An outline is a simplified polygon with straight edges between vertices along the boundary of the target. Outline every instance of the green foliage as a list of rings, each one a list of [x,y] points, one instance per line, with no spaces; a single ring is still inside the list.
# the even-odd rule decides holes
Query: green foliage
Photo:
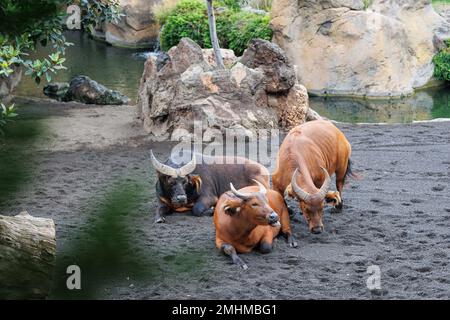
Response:
[[[163,27],[160,36],[161,48],[166,51],[177,44],[184,37],[189,37],[203,48],[211,48],[211,44],[209,32],[209,28],[205,1],[197,0],[181,0],[173,9],[164,11],[163,13],[157,16],[158,20]],[[234,4],[239,3],[236,1],[228,1],[231,8],[215,12],[217,29],[217,33],[221,47],[234,50],[236,55],[241,55],[245,49],[249,41],[255,38],[259,38],[271,40],[272,36],[272,31],[269,27],[270,15],[258,14],[239,10]],[[218,7],[220,3],[214,2],[214,6]]]
[[[44,76],[48,82],[52,79],[50,74],[64,68],[62,64],[65,60],[64,56],[66,47],[73,44],[66,41],[63,31],[66,19],[66,13],[63,5],[75,3],[69,0],[24,0],[20,1],[8,0],[1,0],[0,5],[0,49],[0,76],[7,77],[14,72],[13,66],[25,66],[26,74],[32,76],[38,84]],[[85,28],[89,28],[92,24],[96,23],[116,21],[121,15],[118,0],[81,0],[77,3],[81,6],[83,13],[82,23]],[[47,46],[51,45],[54,52],[47,57],[31,61],[25,59],[29,52],[36,50],[37,45]]]
[[[433,59],[434,65],[435,63],[434,75],[437,79],[441,80],[450,81],[450,53],[449,49],[444,49],[439,52]]]
[[[213,2],[213,6],[217,8],[220,7],[225,7],[236,11],[240,10],[241,6],[241,0],[214,0]]]
[[[85,29],[93,29],[95,25],[104,23],[105,22],[118,22],[123,15],[119,4],[119,0],[80,0],[79,4],[82,10],[82,24]]]
[[[211,44],[209,37],[209,28],[205,2],[197,0],[183,0],[176,5],[175,9],[163,13],[165,14],[157,16],[159,23],[163,26],[160,35],[161,48],[166,51],[179,42],[181,38],[188,37],[200,45],[201,47],[210,48]]]
[[[268,40],[272,40],[272,31],[269,27],[270,19],[269,15],[265,15],[257,14],[245,11],[233,12],[229,11],[220,16],[217,20],[217,30],[220,43],[222,47],[232,49],[238,56],[242,55],[248,44],[252,39],[259,38]]]
[[[50,82],[52,79],[50,72],[54,73],[58,70],[65,69],[67,68],[62,65],[66,59],[60,56],[60,52],[56,52],[49,55],[48,58],[40,59],[42,60],[37,59],[33,61],[29,60],[25,61],[24,64],[27,68],[26,75],[31,75],[35,80],[38,85],[41,80],[41,78],[45,76],[46,81]]]
[[[51,80],[51,76],[47,72],[54,72],[58,69],[63,68],[62,63],[64,59],[59,57],[65,53],[65,48],[71,44],[67,42],[63,34],[64,18],[65,14],[62,6],[68,0],[29,0],[19,1],[3,0],[0,5],[0,19],[2,27],[1,30],[8,30],[0,33],[0,76],[7,77],[14,71],[13,66],[25,66],[27,75],[32,75],[38,84],[44,75],[47,80]],[[51,45],[55,52],[46,59],[31,61],[26,59],[28,52],[36,50],[36,45]]]
[[[17,116],[16,111],[14,105],[8,107],[6,106],[2,103],[0,103],[0,134],[3,135],[4,135],[2,128],[4,126],[15,117]]]
[[[58,298],[97,298],[101,291],[102,286],[112,280],[120,281],[128,277],[135,279],[152,279],[157,271],[156,263],[150,263],[147,257],[152,256],[153,252],[145,253],[146,248],[138,248],[132,240],[129,224],[134,219],[138,218],[136,214],[147,196],[144,191],[147,187],[131,178],[113,182],[103,195],[93,197],[91,204],[87,206],[85,214],[94,218],[85,229],[73,234],[70,243],[63,248],[64,255],[57,258],[55,286],[52,295]],[[66,270],[68,266],[73,264],[79,265],[84,275],[82,281],[82,290],[68,291],[66,285],[67,275]]]
[[[14,36],[23,34],[23,33],[32,31],[34,27],[38,27],[35,33],[39,33],[39,26],[46,22],[48,23],[56,18],[61,17],[63,12],[62,7],[69,0],[23,0],[19,1],[15,0],[0,0],[0,30],[7,30],[7,33]]]

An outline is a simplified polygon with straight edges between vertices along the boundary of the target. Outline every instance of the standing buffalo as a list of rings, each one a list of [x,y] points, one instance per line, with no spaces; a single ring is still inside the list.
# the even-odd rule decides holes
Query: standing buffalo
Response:
[[[351,146],[342,132],[329,121],[317,120],[297,126],[290,131],[280,147],[275,171],[272,178],[274,189],[286,195],[296,197],[299,201],[299,205],[312,233],[321,233],[323,229],[322,217],[324,204],[324,200],[333,203],[338,210],[342,210],[342,191],[346,177],[351,174],[350,162]],[[336,192],[329,191],[330,176],[336,172]]]
[[[173,211],[180,212],[191,211],[193,215],[197,216],[213,214],[213,207],[216,203],[220,195],[228,190],[230,182],[239,188],[253,184],[255,179],[268,188],[269,172],[265,167],[251,160],[237,157],[212,157],[194,153],[190,162],[176,165],[170,158],[164,163],[159,162],[151,151],[151,159],[153,167],[156,169],[158,177],[156,185],[156,193],[158,197],[158,205],[156,213],[156,222],[159,223],[165,222],[165,215]],[[203,160],[198,163],[198,160]]]

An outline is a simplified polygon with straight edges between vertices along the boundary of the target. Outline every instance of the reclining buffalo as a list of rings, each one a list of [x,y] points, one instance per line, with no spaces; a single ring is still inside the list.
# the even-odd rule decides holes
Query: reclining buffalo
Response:
[[[165,222],[165,216],[173,211],[180,212],[185,212],[189,211],[195,216],[210,215],[214,212],[213,209],[218,199],[224,192],[228,191],[230,182],[234,184],[237,188],[240,188],[254,184],[256,180],[268,188],[269,173],[265,167],[253,161],[247,159],[236,157],[211,157],[196,153],[192,155],[191,160],[187,163],[177,164],[169,158],[165,163],[160,163],[151,151],[151,161],[153,166],[157,172],[156,193],[158,198],[158,205],[156,213],[155,222],[160,223]]]
[[[273,245],[273,240],[281,231],[291,247],[296,247],[297,244],[291,233],[289,214],[283,198],[281,194],[273,190],[267,190],[265,186],[259,182],[255,181],[259,186],[250,186],[237,190],[230,184],[231,191],[224,193],[219,199],[215,208],[214,218],[214,222],[216,230],[216,247],[230,257],[234,263],[240,266],[244,269],[248,268],[244,261],[236,253],[248,253],[258,246],[261,253],[270,253]]]

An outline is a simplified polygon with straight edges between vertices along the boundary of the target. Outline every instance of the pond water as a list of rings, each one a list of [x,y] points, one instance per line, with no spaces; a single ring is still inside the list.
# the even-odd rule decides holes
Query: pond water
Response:
[[[139,83],[144,67],[146,52],[142,50],[120,48],[109,46],[104,43],[90,39],[87,34],[77,31],[70,31],[65,33],[68,41],[74,44],[66,49],[66,61],[64,64],[68,70],[62,70],[53,76],[52,81],[65,82],[69,82],[72,77],[78,75],[86,75],[109,88],[116,90],[128,96],[132,101],[136,101]],[[14,93],[22,96],[45,97],[43,93],[44,81],[38,86],[30,77],[25,76]],[[49,49],[44,47],[39,49],[37,53],[30,56],[31,58],[44,57],[49,54]]]
[[[109,88],[120,91],[126,95],[134,102],[136,99],[138,88],[146,57],[151,53],[144,50],[125,49],[113,47],[91,39],[84,33],[71,31],[66,34],[68,41],[73,42],[74,46],[67,48],[65,67],[69,68],[60,72],[54,77],[53,81],[61,81],[68,82],[73,76],[82,74],[88,76]],[[325,117],[341,122],[362,123],[409,123],[413,121],[428,120],[439,118],[450,118],[450,90],[447,86],[442,88],[419,91],[413,96],[402,99],[386,100],[371,100],[344,98],[334,98],[311,97],[310,103],[311,107]],[[42,91],[44,84],[37,86],[31,78],[25,76],[19,87],[15,90],[15,94],[25,96],[44,97]],[[42,47],[35,56],[43,57],[48,53],[48,49]]]
[[[381,100],[359,99],[332,97],[310,97],[310,107],[325,117],[341,122],[358,123],[410,123],[414,121],[423,121],[435,119],[450,118],[450,87],[439,87],[441,88],[430,89],[419,91],[412,96],[401,99]]]

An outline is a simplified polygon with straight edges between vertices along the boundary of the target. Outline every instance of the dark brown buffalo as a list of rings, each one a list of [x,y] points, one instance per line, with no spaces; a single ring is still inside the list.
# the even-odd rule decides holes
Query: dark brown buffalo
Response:
[[[265,167],[255,162],[248,159],[237,157],[213,157],[201,155],[196,153],[188,163],[176,164],[169,158],[164,164],[158,161],[151,152],[152,164],[157,171],[158,179],[156,185],[156,193],[158,197],[158,205],[155,221],[158,223],[165,222],[165,215],[174,211],[179,212],[186,212],[190,211],[194,216],[209,215],[213,214],[213,209],[220,195],[229,190],[229,184],[232,183],[238,188],[250,185],[255,184],[254,180],[261,182],[264,186],[268,187],[269,173]]]

